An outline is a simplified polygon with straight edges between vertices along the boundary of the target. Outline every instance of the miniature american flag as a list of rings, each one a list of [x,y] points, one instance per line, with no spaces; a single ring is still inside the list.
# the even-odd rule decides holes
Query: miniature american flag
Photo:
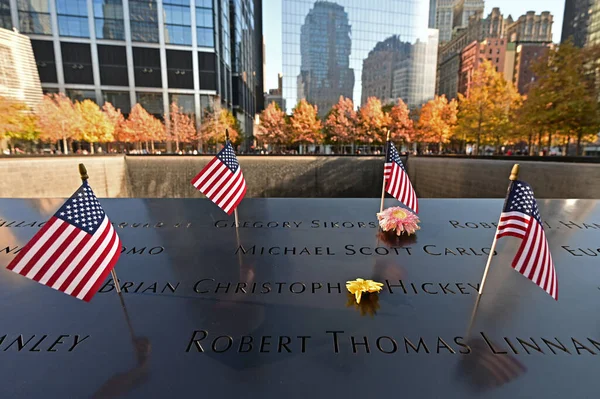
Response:
[[[384,178],[386,182],[385,188],[388,193],[411,209],[416,213],[418,213],[418,202],[417,197],[401,160],[398,152],[392,142],[388,141],[387,143],[386,158],[384,169]]]
[[[542,288],[556,300],[558,299],[557,278],[551,255],[532,188],[526,182],[516,180],[513,184],[501,216],[497,232],[497,238],[512,236],[522,239],[520,247],[512,263],[512,267]]]
[[[90,301],[116,263],[121,253],[121,241],[89,185],[85,181],[76,192],[62,206],[32,239],[26,245],[9,265],[8,269],[40,283],[85,301]]]
[[[231,215],[243,198],[246,192],[246,183],[232,146],[228,140],[224,147],[205,167],[191,182],[198,190],[204,194],[228,214]]]

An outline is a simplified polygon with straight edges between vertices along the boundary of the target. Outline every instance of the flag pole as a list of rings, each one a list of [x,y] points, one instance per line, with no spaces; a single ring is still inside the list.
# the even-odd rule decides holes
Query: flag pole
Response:
[[[89,178],[86,167],[83,163],[79,163],[79,171],[82,182],[87,182],[88,178]],[[112,276],[115,287],[118,294],[121,294],[121,290],[116,273],[113,266],[111,270],[111,276]]]
[[[385,174],[385,157],[384,160],[384,170],[382,188],[381,199],[380,208],[380,212],[382,212],[383,211],[385,195],[385,187],[386,183]],[[384,157],[388,156],[385,152],[389,151],[388,150],[388,144],[390,140],[390,133],[389,129],[387,133],[386,144],[384,153]]]
[[[236,230],[239,225],[238,217],[237,206],[234,210],[234,214]],[[226,137],[226,144],[230,142],[230,139],[228,130],[227,128],[225,133]]]
[[[479,291],[479,295],[482,295],[483,290],[486,280],[489,269],[493,256],[497,242],[497,234],[500,223],[500,218],[498,223],[489,255],[480,286]],[[519,172],[519,164],[514,164],[509,179],[510,181],[504,203],[503,208],[505,207],[510,193],[515,180],[517,180]]]

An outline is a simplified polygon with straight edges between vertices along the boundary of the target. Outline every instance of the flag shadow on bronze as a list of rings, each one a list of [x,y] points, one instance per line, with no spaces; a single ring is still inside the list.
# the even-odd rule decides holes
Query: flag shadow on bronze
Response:
[[[136,358],[136,365],[128,371],[117,373],[105,382],[91,397],[95,399],[115,398],[128,393],[145,383],[148,379],[149,373],[149,362],[151,350],[151,345],[148,337],[134,337],[133,342]]]
[[[525,366],[513,356],[507,353],[494,353],[490,347],[499,347],[492,339],[475,336],[472,337],[472,330],[478,315],[479,306],[482,295],[478,295],[475,301],[465,336],[468,347],[470,351],[461,358],[458,364],[458,373],[469,385],[476,392],[482,392],[487,390],[494,389],[511,382],[523,375],[527,370]]]
[[[472,389],[477,392],[482,392],[487,390],[494,389],[511,382],[522,376],[527,371],[526,367],[513,356],[509,354],[494,354],[490,349],[487,343],[481,338],[473,338],[467,340],[467,345],[471,348],[471,353],[463,356],[459,363],[458,371],[460,376],[463,377]],[[495,345],[494,341],[489,343]]]

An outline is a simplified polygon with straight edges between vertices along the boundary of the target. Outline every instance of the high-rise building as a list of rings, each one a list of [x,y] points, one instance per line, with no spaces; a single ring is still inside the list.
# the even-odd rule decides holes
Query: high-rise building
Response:
[[[301,28],[300,43],[301,68],[297,78],[298,84],[298,98],[304,98],[309,102],[317,106],[320,116],[324,115],[338,100],[340,96],[351,98],[354,86],[354,71],[349,67],[351,48],[351,30],[347,13],[341,5],[331,2],[324,1],[315,3],[313,8],[308,13]]]
[[[438,31],[435,29],[430,29],[427,41],[418,41],[410,47],[409,58],[403,59],[399,67],[394,72],[392,84],[392,101],[402,99],[410,109],[418,107],[432,98],[435,91],[437,50],[438,46]]]
[[[195,115],[198,125],[205,109],[219,99],[223,105],[234,111],[243,129],[251,135],[254,114],[262,108],[262,49],[261,0],[10,0],[10,19],[5,18],[6,7],[0,5],[0,22],[30,36],[43,90],[47,92],[63,92],[75,99],[91,98],[100,104],[108,100],[127,114],[135,103],[140,103],[150,112],[158,116],[168,115],[170,102],[175,101],[188,113]]]
[[[482,41],[474,41],[464,48],[461,52],[461,66],[458,86],[458,90],[461,94],[466,95],[471,86],[473,79],[473,75],[481,63],[485,60],[490,62],[497,72],[502,73],[506,81],[511,82],[513,79],[514,57],[511,55],[507,57],[509,43],[506,38],[493,37]]]
[[[552,43],[552,32],[553,16],[547,10],[538,15],[536,15],[534,11],[530,11],[520,17],[509,25],[506,30],[506,36],[513,42],[533,42]]]
[[[561,43],[571,38],[577,47],[582,47],[586,44],[588,36],[588,30],[591,14],[595,4],[599,2],[598,0],[565,0],[565,6],[561,38]]]
[[[472,15],[479,13],[483,13],[484,9],[484,0],[456,0],[453,9],[453,29],[462,28],[466,27],[468,25],[469,19]]]
[[[398,36],[392,36],[378,43],[363,62],[362,75],[362,86],[361,105],[367,102],[368,97],[377,97],[385,102],[393,101],[393,88],[394,74],[402,66],[404,70],[409,67],[409,61],[411,57],[412,45],[406,42],[402,42]]]
[[[515,45],[514,73],[513,80],[520,94],[527,94],[530,88],[530,86],[536,79],[536,77],[532,67],[534,63],[544,56],[554,47],[552,43],[532,43],[525,42],[521,43],[510,43]]]
[[[504,18],[499,8],[494,8],[486,18],[482,18],[482,13],[476,13],[470,16],[467,27],[456,31],[451,41],[440,47],[438,58],[438,80],[435,93],[451,98],[455,98],[458,92],[465,93],[468,89],[472,74],[482,60],[487,58],[503,73],[506,80],[514,82],[521,93],[525,93],[532,79],[531,72],[527,72],[534,61],[532,57],[537,58],[552,41],[552,25],[553,17],[548,11],[537,15],[533,12],[529,12],[514,21],[511,16]],[[517,49],[522,49],[523,53],[519,54]]]
[[[274,102],[278,105],[280,109],[285,111],[286,107],[286,102],[282,95],[283,79],[282,74],[278,74],[278,89],[270,89],[268,93],[265,96],[265,108],[270,104]]]
[[[431,39],[437,43],[437,34],[433,37],[428,27],[430,17],[429,8],[430,1],[400,0],[373,1],[369,0],[338,0],[334,1],[308,0],[283,0],[282,6],[283,44],[283,95],[286,100],[288,113],[302,97],[318,105],[320,114],[326,113],[332,105],[338,102],[340,95],[351,98],[357,106],[367,97],[361,92],[375,90],[384,79],[389,83],[380,96],[393,97],[393,69],[388,69],[386,77],[375,77],[368,69],[363,75],[363,67],[373,66],[369,55],[376,47],[378,43],[394,36],[401,42],[414,46],[419,43],[420,48]],[[416,82],[424,76],[432,76],[431,81],[435,83],[435,53],[431,65],[422,64],[414,70]],[[431,62],[431,57],[411,57],[416,62]],[[426,95],[427,99],[433,97],[435,89],[431,88],[431,92]],[[375,78],[366,82],[362,82],[363,76]],[[430,89],[429,85],[425,85],[426,90]],[[384,58],[394,56],[381,55]]]
[[[18,33],[11,30],[0,28],[0,92],[2,96],[24,103],[33,110],[42,101],[42,90],[30,40],[27,36]]]
[[[435,23],[434,28],[439,29],[439,43],[445,43],[451,40],[452,36],[453,23],[454,7],[456,0],[438,0],[436,5],[435,16]]]

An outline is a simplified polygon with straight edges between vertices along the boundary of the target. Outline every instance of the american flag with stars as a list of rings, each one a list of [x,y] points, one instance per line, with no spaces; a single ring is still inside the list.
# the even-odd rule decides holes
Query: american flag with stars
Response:
[[[9,264],[8,269],[40,283],[85,301],[90,301],[118,260],[121,252],[121,242],[116,232],[88,183],[84,182],[80,187],[44,225]]]
[[[416,194],[413,188],[397,150],[391,141],[387,141],[386,158],[384,169],[385,188],[388,193],[411,209],[416,213],[418,213],[418,202]]]
[[[513,184],[501,216],[496,238],[508,236],[520,238],[522,242],[512,263],[513,268],[542,288],[556,300],[558,300],[558,290],[556,273],[543,227],[542,222],[532,188],[526,182],[515,180]]]
[[[246,192],[246,183],[232,146],[228,139],[226,144],[222,150],[207,164],[191,182],[194,187],[204,194],[229,215],[231,215],[243,198]]]

